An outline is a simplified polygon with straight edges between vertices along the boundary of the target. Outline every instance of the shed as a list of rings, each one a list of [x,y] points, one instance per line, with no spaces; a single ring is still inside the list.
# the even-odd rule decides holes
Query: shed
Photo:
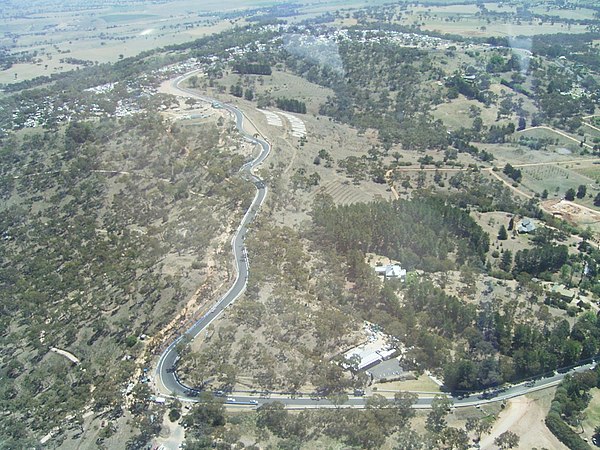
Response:
[[[520,233],[530,233],[534,231],[535,231],[536,227],[534,223],[531,219],[527,218],[523,218],[520,222],[516,230]]]

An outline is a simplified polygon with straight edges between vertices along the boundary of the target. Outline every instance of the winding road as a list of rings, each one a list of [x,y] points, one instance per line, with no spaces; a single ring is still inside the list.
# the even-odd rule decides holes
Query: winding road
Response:
[[[231,241],[237,274],[234,283],[223,297],[201,318],[173,342],[168,347],[160,356],[155,375],[156,384],[160,394],[169,397],[175,397],[183,401],[196,402],[197,390],[183,384],[179,379],[176,372],[178,357],[178,343],[192,341],[215,320],[242,294],[246,287],[249,273],[249,266],[244,241],[249,225],[255,218],[267,194],[267,187],[263,180],[253,173],[253,169],[262,163],[269,154],[271,147],[267,141],[258,137],[249,135],[243,128],[244,116],[240,110],[232,106],[207,97],[202,96],[191,90],[180,86],[180,83],[198,71],[194,71],[181,76],[172,81],[172,86],[183,95],[211,103],[215,108],[222,108],[232,113],[236,121],[236,127],[245,139],[260,146],[261,150],[258,156],[241,167],[240,173],[256,186],[256,194]],[[569,373],[585,371],[594,367],[596,362],[587,361],[565,372],[552,374],[551,376],[498,389],[491,394],[473,393],[460,398],[452,397],[454,407],[479,406],[490,402],[501,401],[557,385]],[[317,397],[309,393],[290,395],[271,395],[267,397],[254,394],[236,392],[228,396],[225,401],[228,406],[255,407],[274,401],[281,401],[288,409],[329,408],[340,407],[326,399]],[[365,408],[368,397],[362,396],[349,397],[342,407]],[[421,393],[414,407],[422,409],[430,408],[434,395]]]
[[[252,172],[255,167],[261,164],[270,153],[271,147],[267,141],[247,134],[243,128],[244,116],[242,112],[234,107],[200,95],[191,90],[181,87],[181,82],[195,73],[195,71],[177,78],[173,82],[173,87],[181,92],[186,96],[196,98],[210,103],[215,107],[224,109],[232,113],[236,121],[236,126],[245,139],[260,146],[261,150],[258,156],[241,167],[240,173],[252,181],[256,188],[256,194],[249,208],[246,212],[240,224],[231,241],[232,249],[235,262],[236,277],[234,283],[223,297],[201,318],[197,321],[182,335],[177,338],[162,354],[157,365],[156,378],[159,390],[164,394],[170,394],[179,397],[186,397],[193,393],[193,389],[187,387],[180,382],[174,369],[178,359],[177,347],[180,342],[193,340],[215,320],[230,305],[242,294],[247,285],[249,266],[244,241],[248,230],[248,226],[255,218],[267,194],[267,187],[263,180]]]

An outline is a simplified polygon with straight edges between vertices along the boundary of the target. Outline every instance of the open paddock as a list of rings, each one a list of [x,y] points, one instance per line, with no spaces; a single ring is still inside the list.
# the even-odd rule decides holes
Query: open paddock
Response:
[[[487,20],[477,17],[471,17],[463,18],[455,15],[453,21],[448,18],[429,18],[425,17],[420,21],[422,29],[430,31],[436,31],[444,33],[464,35],[478,37],[505,36],[530,36],[538,34],[572,33],[583,33],[587,32],[586,26],[580,25],[573,25],[569,26],[563,23],[557,22],[553,24],[539,21],[527,22],[495,22],[487,23]],[[409,22],[414,24],[414,20]]]
[[[578,137],[573,136],[569,137],[547,128],[529,128],[516,133],[517,138],[521,136],[537,139],[548,139],[554,141],[548,148],[555,151],[566,148],[568,150],[572,153],[577,154],[579,151],[579,142]],[[561,153],[566,153],[563,150]]]
[[[596,184],[600,186],[600,164],[595,164],[597,165],[593,165],[582,167],[574,167],[575,171],[583,176],[588,178],[591,180],[595,181]]]
[[[571,188],[577,190],[579,185],[588,185],[595,181],[579,173],[572,169],[572,164],[564,167],[550,164],[537,166],[520,168],[523,174],[522,184],[527,187],[536,192],[542,192],[545,188],[548,192],[550,197],[562,198],[567,190]]]
[[[549,5],[541,6],[541,5],[530,8],[530,11],[535,14],[545,15],[552,16],[556,16],[562,19],[573,20],[581,20],[590,19],[594,17],[595,11],[591,9],[587,8],[565,9],[553,7]]]
[[[290,73],[276,70],[274,70],[270,76],[260,75],[241,75],[234,73],[230,73],[225,76],[218,82],[228,90],[230,86],[239,83],[245,88],[249,87],[253,89],[256,96],[266,95],[273,99],[280,97],[292,98],[304,102],[307,107],[307,113],[317,115],[321,104],[325,102],[328,96],[335,96],[333,90],[322,87]]]

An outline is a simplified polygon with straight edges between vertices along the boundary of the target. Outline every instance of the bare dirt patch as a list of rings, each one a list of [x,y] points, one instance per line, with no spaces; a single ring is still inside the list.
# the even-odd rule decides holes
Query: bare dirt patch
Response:
[[[566,200],[548,200],[542,203],[543,208],[561,217],[567,221],[576,225],[585,226],[583,227],[589,226],[595,234],[597,239],[597,235],[600,231],[600,212]]]
[[[508,401],[506,407],[500,414],[490,434],[483,437],[480,444],[482,450],[498,448],[493,442],[501,433],[509,430],[517,434],[520,438],[518,449],[546,448],[550,450],[560,450],[567,449],[547,428],[544,421],[554,394],[554,389],[543,391],[530,396],[520,397]]]

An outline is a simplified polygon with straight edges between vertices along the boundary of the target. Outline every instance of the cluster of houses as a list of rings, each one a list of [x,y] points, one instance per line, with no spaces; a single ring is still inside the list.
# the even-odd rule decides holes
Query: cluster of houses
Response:
[[[67,123],[73,120],[83,120],[95,117],[125,117],[143,112],[143,108],[136,99],[153,97],[157,92],[158,83],[175,75],[182,74],[200,68],[208,69],[212,65],[223,65],[251,51],[264,50],[264,44],[256,42],[241,47],[237,46],[230,48],[227,52],[229,56],[225,58],[214,56],[204,58],[202,62],[195,58],[168,65],[147,73],[142,74],[134,80],[126,81],[126,90],[131,96],[126,98],[122,98],[122,90],[115,96],[113,95],[118,83],[106,83],[83,90],[81,98],[73,99],[69,102],[65,102],[57,96],[47,98],[41,102],[34,100],[22,99],[20,104],[13,108],[10,124],[4,124],[5,128],[0,128],[0,136],[5,134],[9,129],[34,128],[47,126],[50,124]],[[105,109],[106,100],[113,102],[114,108]]]

